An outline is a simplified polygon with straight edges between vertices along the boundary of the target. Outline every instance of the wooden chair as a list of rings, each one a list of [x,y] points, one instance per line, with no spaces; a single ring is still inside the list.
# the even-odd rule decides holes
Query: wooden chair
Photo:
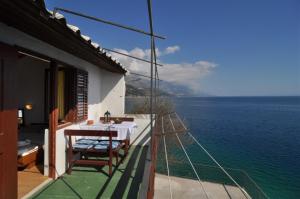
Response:
[[[67,173],[71,175],[72,168],[74,164],[79,165],[94,165],[99,166],[108,165],[109,167],[109,176],[113,175],[112,174],[112,165],[113,157],[117,158],[116,159],[116,163],[118,164],[119,149],[122,148],[122,144],[120,143],[117,147],[113,148],[112,142],[113,142],[112,138],[117,136],[117,131],[110,131],[90,130],[64,130],[65,136],[68,136],[68,145],[67,152],[68,158],[67,156],[68,166]],[[89,148],[82,149],[74,148],[72,142],[72,136],[82,136],[86,137],[93,136],[107,137],[109,143],[107,148],[105,149],[95,149],[94,146]],[[108,160],[89,159],[88,157],[99,157],[104,156],[108,156]],[[77,154],[75,153],[80,153],[80,157],[84,156],[88,158],[81,159],[83,158],[77,159],[79,160],[74,159],[74,154]]]

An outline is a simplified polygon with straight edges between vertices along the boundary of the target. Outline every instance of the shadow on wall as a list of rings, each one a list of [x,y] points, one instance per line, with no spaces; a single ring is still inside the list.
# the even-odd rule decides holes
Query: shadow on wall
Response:
[[[124,75],[122,74],[112,73],[104,71],[103,71],[102,75],[101,94],[101,101],[102,111],[110,110],[110,111],[113,115],[116,114],[124,114],[125,98],[125,84]]]
[[[88,71],[89,79],[89,105],[99,104],[97,103],[102,102],[108,97],[106,96],[108,96],[114,92],[119,92],[119,88],[120,90],[124,88],[123,84],[121,82],[124,76],[123,74],[113,73],[97,68],[94,68],[90,67],[88,68],[81,68],[83,69],[87,71]]]
[[[120,92],[122,88],[119,88],[123,85],[120,85],[122,80],[124,76],[125,75],[120,74],[103,71],[101,89],[101,102],[103,102],[108,96],[118,92],[118,97],[121,95],[123,95],[123,93],[119,93],[119,90]]]

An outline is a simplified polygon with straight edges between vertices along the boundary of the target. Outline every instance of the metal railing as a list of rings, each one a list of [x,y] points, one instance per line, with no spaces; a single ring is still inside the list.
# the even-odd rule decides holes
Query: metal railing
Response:
[[[167,159],[168,163],[168,175],[175,176],[197,180],[200,182],[203,188],[202,182],[211,182],[223,185],[226,192],[230,197],[230,186],[233,186],[240,190],[244,197],[248,199],[252,198],[259,199],[267,199],[268,197],[263,191],[245,171],[240,169],[226,168],[222,167],[215,159],[189,131],[185,126],[180,117],[175,113],[176,119],[171,119],[170,114],[168,114],[169,120],[169,129],[170,129],[176,132],[175,124],[177,119],[177,128],[186,130],[186,133],[182,133],[180,137],[175,133],[176,137],[175,139],[174,133],[169,133],[169,139],[170,157]],[[158,155],[157,168],[157,172],[161,173],[165,173],[162,154]],[[176,141],[178,141],[184,153],[184,155],[180,149],[180,147],[176,146]],[[189,162],[182,162],[186,158]],[[197,159],[194,155],[197,150]],[[203,153],[203,156],[199,157],[200,153]],[[198,158],[202,159],[200,164]],[[166,145],[165,141],[161,146]],[[199,152],[198,147],[202,149]],[[161,162],[159,157],[161,157],[162,161]],[[163,151],[162,149],[157,151]],[[205,194],[207,192],[203,190]]]
[[[255,182],[244,170],[240,169],[229,168],[225,168],[226,170],[235,180],[247,193],[251,198],[256,199],[268,199],[268,197],[263,191]],[[198,163],[194,163],[195,168],[197,171],[200,177],[203,181],[216,183],[224,185],[236,186],[224,173],[218,166],[209,165]],[[169,164],[171,169],[171,175],[179,177],[197,180],[192,171],[188,169],[188,163],[184,163],[176,161],[170,161]],[[157,165],[157,173],[167,174],[162,166]],[[159,160],[158,163],[159,165]]]

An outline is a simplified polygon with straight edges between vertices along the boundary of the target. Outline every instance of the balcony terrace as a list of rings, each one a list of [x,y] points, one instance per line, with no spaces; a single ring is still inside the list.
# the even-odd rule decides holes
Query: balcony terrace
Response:
[[[143,178],[147,154],[149,147],[148,143],[149,139],[149,117],[143,115],[134,117],[138,126],[135,133],[131,136],[132,143],[127,156],[123,160],[123,162],[116,165],[114,160],[113,163],[113,173],[111,177],[108,176],[108,166],[100,167],[85,167],[73,166],[72,175],[64,174],[55,180],[52,181],[30,197],[34,199],[41,199],[70,198],[74,199],[117,198],[137,198],[140,190],[140,186],[142,182]],[[124,155],[122,150],[120,156]]]

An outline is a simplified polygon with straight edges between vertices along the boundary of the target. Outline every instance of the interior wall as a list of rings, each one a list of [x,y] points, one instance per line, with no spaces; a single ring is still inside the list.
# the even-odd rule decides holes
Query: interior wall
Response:
[[[45,69],[49,67],[49,63],[23,55],[18,59],[18,71],[16,81],[17,79],[17,89],[16,93],[18,93],[18,108],[24,108],[25,125],[28,125],[32,123],[44,123],[44,113],[45,109],[44,104],[45,89],[44,85],[45,77]],[[26,110],[25,107],[26,104],[32,104],[33,108],[32,110]]]

